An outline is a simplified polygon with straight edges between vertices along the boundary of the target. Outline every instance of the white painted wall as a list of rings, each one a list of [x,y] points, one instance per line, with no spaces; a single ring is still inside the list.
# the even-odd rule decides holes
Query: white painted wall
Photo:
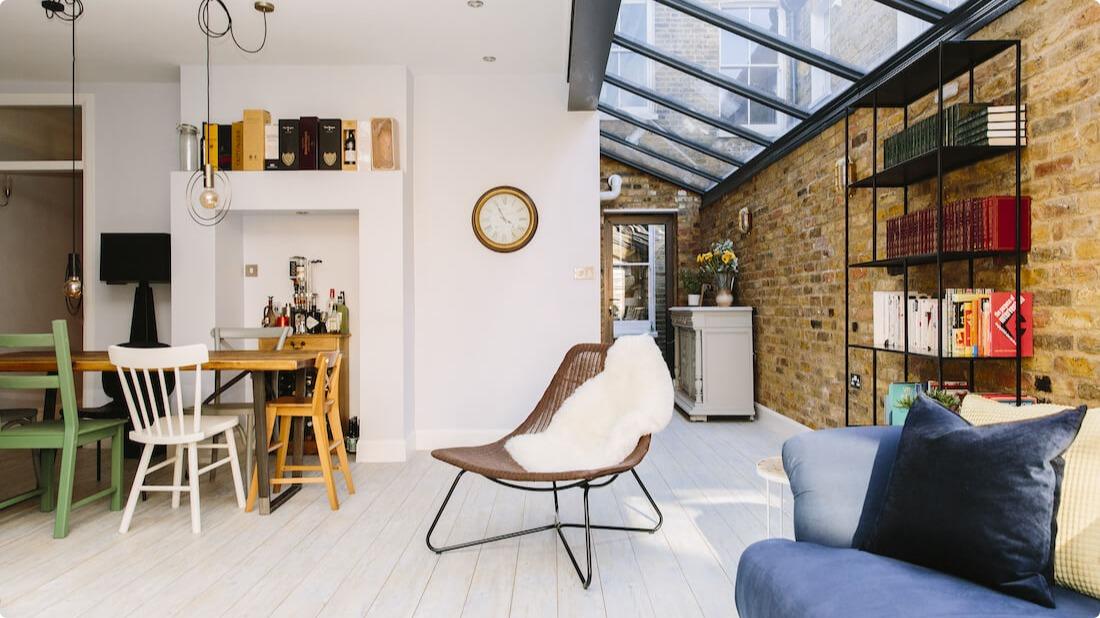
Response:
[[[415,385],[417,448],[495,439],[515,426],[532,410],[566,351],[573,343],[599,341],[599,281],[573,279],[573,267],[599,265],[598,130],[596,113],[565,112],[566,85],[560,76],[417,76],[416,80],[414,148],[415,255]],[[475,239],[470,222],[472,207],[483,191],[498,185],[513,185],[529,193],[539,210],[539,227],[533,241],[519,253],[499,254],[486,249]]]

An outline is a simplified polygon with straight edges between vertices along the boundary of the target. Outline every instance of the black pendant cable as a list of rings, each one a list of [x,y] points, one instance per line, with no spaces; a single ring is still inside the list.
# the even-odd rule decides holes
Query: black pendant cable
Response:
[[[71,113],[72,215],[71,251],[68,256],[65,272],[65,280],[63,290],[67,311],[74,316],[79,315],[82,304],[82,267],[77,245],[78,215],[77,211],[78,197],[77,155],[77,110],[75,89],[76,79],[76,21],[84,12],[82,0],[44,0],[41,4],[45,11],[48,19],[57,18],[72,24],[71,43],[72,43],[71,76]]]
[[[231,15],[222,0],[200,0],[197,18],[200,31],[205,37],[206,53],[206,122],[204,126],[202,141],[206,161],[202,168],[194,173],[190,179],[186,190],[188,213],[195,223],[205,226],[215,226],[223,220],[230,210],[232,201],[232,188],[228,177],[223,171],[214,169],[208,144],[210,125],[211,92],[210,63],[210,45],[211,39],[224,37],[228,34],[236,46],[243,52],[254,54],[262,50],[266,43],[267,35],[267,14],[274,11],[274,5],[269,2],[257,1],[254,5],[255,10],[264,15],[264,36],[258,47],[254,49],[244,48],[236,39]],[[210,10],[212,2],[222,10],[226,20],[226,26],[220,30],[211,29]]]

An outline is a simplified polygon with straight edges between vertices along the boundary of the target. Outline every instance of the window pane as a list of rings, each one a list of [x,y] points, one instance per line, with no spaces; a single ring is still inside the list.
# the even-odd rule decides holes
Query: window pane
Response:
[[[733,166],[650,132],[607,116],[601,116],[601,130],[660,154],[671,159],[720,178],[725,177],[734,170]]]
[[[617,31],[630,37],[639,40],[646,40],[647,36],[647,32],[646,3],[624,3],[620,7],[617,27]]]
[[[743,125],[748,122],[748,110],[749,100],[739,95],[727,92],[724,92],[722,96],[722,118],[734,124]]]

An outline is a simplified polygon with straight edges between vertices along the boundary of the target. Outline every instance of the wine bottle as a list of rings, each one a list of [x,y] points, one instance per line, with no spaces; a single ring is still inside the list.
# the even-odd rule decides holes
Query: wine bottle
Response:
[[[349,165],[355,164],[357,160],[357,151],[355,137],[355,131],[349,130],[344,132],[346,135],[344,143],[344,164]]]
[[[350,322],[349,321],[349,311],[345,299],[345,291],[340,291],[338,299],[338,310],[340,314],[340,334],[347,334],[349,331]]]

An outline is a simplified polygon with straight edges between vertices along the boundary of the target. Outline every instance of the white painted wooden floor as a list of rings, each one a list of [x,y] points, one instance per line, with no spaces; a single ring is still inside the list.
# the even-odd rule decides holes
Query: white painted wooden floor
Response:
[[[330,511],[322,487],[310,485],[269,518],[237,511],[228,477],[222,473],[214,484],[204,483],[202,499],[203,534],[191,535],[186,504],[173,512],[167,494],[154,494],[138,507],[130,533],[117,534],[121,513],[107,511],[106,502],[76,510],[68,539],[52,540],[52,514],[39,513],[35,502],[0,511],[0,616],[333,616],[426,617],[467,616],[689,616],[734,617],[733,587],[739,555],[747,545],[765,537],[764,483],[755,476],[755,461],[778,453],[788,431],[778,423],[733,421],[691,424],[679,417],[659,436],[639,472],[664,512],[665,524],[657,534],[594,531],[595,574],[590,589],[583,590],[553,531],[437,556],[424,547],[424,536],[455,472],[422,452],[404,464],[353,465],[358,494],[348,497],[341,488],[341,510]],[[517,492],[467,474],[438,527],[435,539],[452,543],[549,522],[554,512],[550,495]],[[593,521],[650,525],[648,505],[630,475],[591,495]],[[0,455],[0,495],[11,495],[33,484],[29,455],[7,452]],[[78,493],[94,486],[94,451],[81,452]],[[562,493],[563,520],[581,521],[580,491]],[[567,533],[575,548],[583,548],[583,530]],[[789,493],[785,529],[790,536]]]

